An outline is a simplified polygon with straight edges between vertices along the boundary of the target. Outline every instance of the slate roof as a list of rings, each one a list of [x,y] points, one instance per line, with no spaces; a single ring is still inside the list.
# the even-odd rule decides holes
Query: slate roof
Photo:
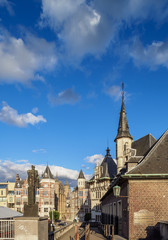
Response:
[[[103,168],[103,172],[101,178],[108,177],[108,178],[112,178],[116,175],[117,171],[117,166],[110,154],[110,150],[107,146],[106,153],[106,154],[101,164],[101,165]]]
[[[125,174],[167,174],[168,174],[168,129],[155,143],[139,162],[137,166]]]
[[[85,179],[82,169],[81,169],[79,174],[78,179]]]
[[[43,180],[44,178],[47,179],[54,179],[54,178],[48,165],[47,165],[45,170],[43,174],[42,175]]]
[[[132,143],[132,148],[135,149],[136,149],[136,156],[144,156],[145,154],[152,146],[156,141],[156,139],[150,134],[147,135],[137,140]]]
[[[122,95],[122,102],[120,114],[119,124],[117,136],[116,135],[115,141],[119,138],[124,137],[128,137],[132,139],[133,139],[129,131],[129,128],[127,119],[125,107],[124,100],[124,95]]]
[[[8,218],[12,219],[11,218],[23,216],[23,214],[19,212],[18,212],[6,207],[0,206],[0,219],[10,219]]]

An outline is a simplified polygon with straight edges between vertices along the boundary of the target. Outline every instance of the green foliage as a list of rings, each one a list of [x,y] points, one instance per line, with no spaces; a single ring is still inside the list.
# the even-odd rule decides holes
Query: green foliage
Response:
[[[91,220],[91,213],[86,213],[85,216],[85,221],[87,221]]]
[[[52,212],[53,212],[53,219],[55,220],[59,220],[59,212],[54,210],[49,212],[50,219],[52,220]]]

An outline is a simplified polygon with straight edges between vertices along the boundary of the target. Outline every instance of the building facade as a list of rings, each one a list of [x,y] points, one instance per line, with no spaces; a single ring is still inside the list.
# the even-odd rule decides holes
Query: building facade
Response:
[[[58,211],[60,215],[60,219],[67,219],[71,218],[70,215],[70,187],[68,183],[66,182],[65,186],[63,185],[61,181],[58,180],[58,178],[54,179],[54,178],[48,165],[47,165],[45,170],[40,181],[40,186],[37,190],[36,193],[36,203],[38,203],[39,209],[39,216],[42,217],[47,217],[49,216],[49,212],[53,210],[57,210]],[[19,174],[17,174],[15,180],[13,194],[14,209],[20,212],[24,212],[24,204],[28,202],[28,186],[27,179],[25,180],[20,179]],[[5,190],[3,194],[6,194]],[[9,190],[8,193],[10,193]]]
[[[14,209],[14,191],[15,183],[13,182],[4,182],[0,183],[0,206],[8,207]]]
[[[81,169],[77,180],[77,185],[71,193],[71,199],[70,203],[71,207],[71,220],[75,220],[74,219],[81,221],[84,221],[86,213],[90,213],[91,210],[90,205],[90,195],[89,186],[85,178],[82,170]]]
[[[111,186],[105,195],[101,198],[102,206],[102,223],[107,224],[114,224],[115,228],[115,233],[130,240],[148,239],[157,240],[159,239],[159,222],[167,220],[168,204],[167,205],[168,194],[168,130],[157,140],[150,134],[147,135],[135,141],[133,139],[129,132],[128,122],[127,121],[124,103],[124,98],[123,96],[120,115],[119,126],[117,136],[115,140],[116,144],[116,156],[118,161],[117,164],[118,174],[113,180]],[[120,196],[116,197],[113,191],[114,187],[121,190]]]
[[[117,167],[115,162],[112,158],[110,154],[110,150],[108,147],[106,150],[106,154],[101,164],[99,166],[98,162],[94,170],[94,176],[88,181],[89,185],[90,192],[91,208],[91,221],[95,222],[100,222],[101,220],[101,204],[100,200],[102,197],[107,191],[109,187],[112,180],[116,174],[117,172]]]

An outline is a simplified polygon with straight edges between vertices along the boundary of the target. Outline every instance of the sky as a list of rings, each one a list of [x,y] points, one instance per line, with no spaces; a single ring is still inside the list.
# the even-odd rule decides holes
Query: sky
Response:
[[[34,164],[41,175],[48,163],[53,174],[63,180],[67,179],[72,187],[75,183],[81,168],[88,179],[93,175],[96,161],[101,162],[106,152],[106,147],[110,146],[112,158],[116,159],[114,139],[117,133],[121,103],[121,86],[123,81],[125,88],[125,102],[130,132],[134,140],[150,133],[157,139],[167,130],[168,114],[167,107],[168,95],[168,0],[128,0],[124,1],[118,0],[14,0],[0,0],[0,181],[13,181],[17,172],[22,178],[26,178],[26,171]]]

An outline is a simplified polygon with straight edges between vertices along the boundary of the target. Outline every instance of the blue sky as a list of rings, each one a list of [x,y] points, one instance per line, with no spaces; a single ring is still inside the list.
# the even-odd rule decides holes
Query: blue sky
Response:
[[[17,171],[24,179],[27,169],[31,164],[35,164],[41,175],[47,162],[51,167],[52,173],[63,179],[76,179],[81,167],[88,178],[92,174],[96,160],[101,161],[108,143],[111,150],[112,157],[115,158],[115,145],[114,141],[117,131],[121,101],[121,84],[124,80],[125,86],[126,110],[131,134],[135,140],[149,133],[157,139],[167,129],[168,115],[167,111],[168,91],[168,0],[157,1],[129,0],[124,1],[116,0],[32,0],[15,1],[17,0],[1,0],[0,5],[0,127],[0,160],[1,180],[13,180]]]

